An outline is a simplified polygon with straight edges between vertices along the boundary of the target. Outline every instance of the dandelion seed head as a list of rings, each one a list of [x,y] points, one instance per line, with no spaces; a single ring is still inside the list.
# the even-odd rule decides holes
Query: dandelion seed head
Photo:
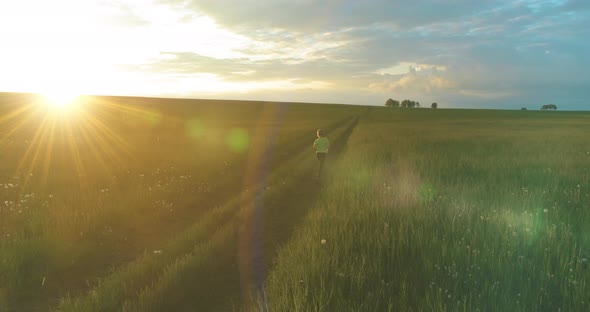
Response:
[[[327,241],[324,239],[322,239],[321,242],[321,244],[326,244]]]

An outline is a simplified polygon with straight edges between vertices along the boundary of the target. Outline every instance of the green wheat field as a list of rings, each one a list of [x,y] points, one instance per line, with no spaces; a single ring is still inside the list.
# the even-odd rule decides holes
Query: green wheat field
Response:
[[[17,311],[590,311],[590,112],[564,112],[438,109],[402,109],[350,105],[82,96],[68,111],[48,108],[37,95],[0,92],[0,312]],[[314,179],[317,163],[312,145],[317,128],[325,129],[332,144],[323,177]]]

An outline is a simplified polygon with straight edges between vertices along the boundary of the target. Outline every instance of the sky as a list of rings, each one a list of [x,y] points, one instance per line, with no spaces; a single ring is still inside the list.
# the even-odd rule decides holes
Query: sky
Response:
[[[544,104],[554,104],[564,110],[590,110],[590,0],[415,0],[411,1],[391,0],[119,0],[0,0],[0,91],[75,94],[99,94],[144,96],[383,105],[388,98],[415,100],[428,107],[435,101],[442,108],[538,109]]]

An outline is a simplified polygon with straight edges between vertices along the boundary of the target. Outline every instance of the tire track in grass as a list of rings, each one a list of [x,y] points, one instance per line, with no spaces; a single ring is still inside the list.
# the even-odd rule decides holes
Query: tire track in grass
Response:
[[[101,284],[91,291],[91,296],[85,296],[80,298],[72,299],[67,298],[60,306],[60,309],[67,310],[87,310],[109,311],[113,309],[129,296],[134,296],[133,292],[144,287],[148,287],[151,282],[159,277],[157,273],[152,271],[159,266],[161,270],[166,267],[176,259],[183,257],[182,255],[191,249],[191,244],[197,244],[201,241],[206,241],[208,237],[233,220],[239,209],[240,197],[247,198],[250,196],[247,190],[250,186],[245,185],[246,191],[230,200],[222,207],[213,211],[213,215],[223,214],[223,218],[215,218],[208,222],[212,214],[205,215],[203,221],[200,220],[196,225],[190,228],[178,238],[169,243],[167,247],[162,249],[163,254],[156,261],[152,261],[153,256],[149,255],[145,255],[134,261],[128,265],[123,267],[113,274],[106,278],[106,282]],[[146,278],[141,275],[147,272],[154,276]],[[92,297],[98,297],[103,298],[100,300],[92,300]]]
[[[142,251],[159,249],[172,237],[189,227],[197,219],[219,204],[224,202],[228,195],[232,196],[240,191],[240,187],[250,187],[241,184],[239,179],[229,176],[216,176],[214,174],[201,180],[213,179],[216,185],[209,193],[198,198],[186,198],[183,194],[175,203],[187,201],[186,205],[176,205],[174,214],[167,214],[160,218],[152,217],[143,218],[143,212],[128,225],[122,225],[116,233],[121,233],[120,242],[113,243],[112,251],[102,252],[106,249],[92,249],[73,265],[69,265],[65,268],[48,274],[48,280],[52,282],[51,290],[47,296],[39,296],[39,310],[55,305],[60,297],[69,292],[73,296],[84,294],[95,285],[94,281],[113,272],[109,268],[122,266],[141,256]],[[289,157],[304,144],[304,139],[309,135],[295,135],[295,139],[286,141],[282,145],[287,152],[285,158]],[[95,237],[88,235],[86,241],[95,241],[96,245],[103,243],[102,238],[98,233]],[[123,244],[123,235],[132,238],[133,244]],[[291,138],[290,132],[281,128],[281,132],[287,132],[286,138]],[[334,124],[341,123],[346,120],[335,119]],[[198,209],[194,209],[194,203],[199,200]],[[293,129],[301,125],[294,124]],[[111,241],[104,245],[111,246]],[[58,282],[61,287],[54,287]]]
[[[231,200],[226,206],[215,210],[224,217],[217,217],[212,220],[206,216],[204,220],[190,229],[182,236],[173,242],[170,248],[163,249],[164,255],[155,256],[147,254],[130,264],[120,269],[111,276],[107,277],[87,296],[76,298],[67,298],[57,310],[88,311],[111,311],[121,307],[122,300],[127,300],[126,307],[143,306],[134,304],[134,300],[140,302],[149,299],[147,294],[156,294],[167,290],[157,286],[158,280],[164,280],[184,269],[178,265],[179,259],[185,259],[181,263],[189,264],[193,261],[201,261],[189,256],[193,251],[186,253],[181,250],[190,250],[189,246],[197,244],[225,228],[235,220],[238,207],[235,200]],[[238,274],[227,274],[228,266],[218,266],[225,261],[218,261],[217,257],[224,259],[231,258],[225,251],[212,253],[213,258],[202,262],[205,268],[217,263],[214,267],[223,271],[219,276],[208,270],[204,275],[200,267],[195,270],[200,272],[201,282],[197,282],[203,290],[199,292],[202,296],[193,296],[215,304],[216,300],[211,300],[211,288],[218,289],[222,292],[226,291],[224,288],[232,284],[232,280],[222,281],[229,276],[238,276]],[[180,307],[187,297],[181,294],[175,297],[181,298],[175,302],[168,302],[167,298],[162,298],[162,307],[166,307],[171,304]],[[224,234],[225,239],[219,240],[217,244],[235,251],[235,245],[228,241],[228,236]],[[252,194],[241,194],[242,200],[248,200]],[[297,155],[291,158],[296,163],[300,161],[301,155]],[[224,294],[212,298],[228,298]],[[194,266],[188,265],[185,269],[194,270]],[[134,299],[140,293],[145,293],[141,298]],[[194,308],[200,305],[185,305]],[[175,285],[169,279],[168,285]],[[192,289],[191,285],[187,285],[188,289]],[[177,272],[171,269],[175,267]]]
[[[264,294],[264,284],[266,273],[273,264],[272,261],[278,249],[291,235],[296,225],[301,221],[315,201],[321,189],[321,181],[311,179],[316,169],[312,167],[281,196],[268,200],[265,206],[263,200],[259,199],[254,203],[254,209],[248,209],[252,215],[250,219],[252,224],[243,223],[239,233],[241,241],[238,252],[242,288],[241,301],[244,306],[249,306],[260,300],[265,301],[264,297],[258,298]],[[330,161],[336,161],[343,150],[350,135],[358,123],[359,117],[358,115],[346,124],[346,128],[333,140],[330,155]],[[215,310],[225,310],[232,307],[226,305],[215,308]],[[314,155],[311,150],[309,155]]]
[[[291,192],[285,196],[268,204],[271,209],[267,209],[265,216],[268,221],[264,223],[263,237],[265,253],[263,259],[257,259],[270,265],[278,246],[288,239],[293,229],[307,213],[307,210],[315,200],[322,187],[323,181],[312,179],[315,172],[316,167],[313,167],[308,173],[306,178],[299,180]],[[339,158],[343,151],[350,135],[358,123],[358,116],[347,126],[342,134],[334,140],[332,140],[326,170],[330,170],[333,163]],[[309,152],[312,157],[314,152]]]
[[[309,178],[314,171],[310,166],[309,152],[305,151],[300,154],[307,162],[295,159],[294,163],[286,168],[294,168],[300,173],[297,178],[285,184],[280,183],[282,175],[278,174],[269,179],[269,183],[261,183],[260,188],[242,202],[240,212],[232,226],[236,231],[233,237],[225,236],[225,240],[220,243],[215,253],[207,255],[209,260],[204,262],[200,267],[186,267],[182,274],[182,278],[173,283],[169,283],[169,287],[160,290],[168,295],[163,295],[158,291],[149,297],[164,297],[158,305],[150,305],[153,311],[163,310],[178,311],[223,311],[239,309],[242,305],[247,304],[257,296],[257,282],[261,283],[265,280],[257,280],[255,274],[262,274],[268,270],[264,264],[264,255],[273,255],[279,243],[285,240],[295,224],[294,218],[286,218],[282,220],[280,226],[282,230],[281,234],[259,237],[253,236],[248,225],[252,223],[252,215],[257,208],[253,203],[270,202],[262,212],[266,216],[271,211],[277,211],[278,207],[274,203],[291,203],[295,209],[300,210],[301,219],[305,214],[307,206],[315,198],[308,193],[304,205],[293,205],[289,199],[285,200],[284,195],[294,188],[303,185],[308,185]],[[335,142],[344,142],[340,139],[345,132],[351,133],[350,126],[341,130]],[[251,250],[251,246],[264,248],[263,252]],[[271,241],[276,237],[281,240]],[[268,190],[265,186],[272,186]]]

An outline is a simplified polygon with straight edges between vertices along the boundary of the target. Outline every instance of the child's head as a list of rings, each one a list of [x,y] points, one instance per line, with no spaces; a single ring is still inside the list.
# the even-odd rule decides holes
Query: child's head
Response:
[[[317,131],[317,135],[318,139],[319,137],[323,137],[325,134],[324,130],[322,129],[318,129]]]

